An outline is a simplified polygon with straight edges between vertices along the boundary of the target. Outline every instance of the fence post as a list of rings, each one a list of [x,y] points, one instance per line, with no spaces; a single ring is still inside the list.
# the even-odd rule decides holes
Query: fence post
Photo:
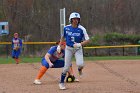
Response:
[[[8,45],[6,43],[6,56],[7,54],[6,58],[8,58],[9,50],[8,49]]]
[[[125,52],[124,54],[125,50],[123,46],[123,57],[125,54]]]
[[[138,47],[137,50],[137,55],[140,55],[140,47]],[[140,44],[140,39],[138,42],[139,46]]]

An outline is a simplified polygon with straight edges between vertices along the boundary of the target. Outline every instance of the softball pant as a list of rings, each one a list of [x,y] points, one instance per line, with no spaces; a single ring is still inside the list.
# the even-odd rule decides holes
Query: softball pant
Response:
[[[69,69],[72,63],[72,58],[74,54],[76,61],[76,64],[80,70],[80,68],[83,68],[84,64],[83,55],[83,51],[82,47],[78,48],[74,48],[72,47],[66,46],[65,51],[65,64],[63,70],[63,74],[64,74],[68,73],[66,72],[70,70]]]

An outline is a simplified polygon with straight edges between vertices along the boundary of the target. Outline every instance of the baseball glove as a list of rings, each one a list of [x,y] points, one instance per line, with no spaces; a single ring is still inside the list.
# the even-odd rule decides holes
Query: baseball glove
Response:
[[[15,47],[14,50],[18,50],[19,48],[20,47]]]
[[[66,82],[70,83],[74,82],[75,78],[73,75],[69,75],[66,79]]]

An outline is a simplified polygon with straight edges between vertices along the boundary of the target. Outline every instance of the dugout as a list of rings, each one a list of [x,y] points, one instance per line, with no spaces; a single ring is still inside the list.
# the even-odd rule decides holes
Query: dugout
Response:
[[[8,22],[0,22],[0,33],[1,39],[0,37],[0,42],[2,42],[1,38],[4,36],[4,37],[8,35],[9,35],[9,27]],[[0,56],[3,56],[5,53],[7,56],[8,58],[8,45],[6,44],[7,45],[1,44],[0,47]]]
[[[1,37],[3,35],[8,35],[9,33],[9,29],[8,22],[0,22],[0,33]]]

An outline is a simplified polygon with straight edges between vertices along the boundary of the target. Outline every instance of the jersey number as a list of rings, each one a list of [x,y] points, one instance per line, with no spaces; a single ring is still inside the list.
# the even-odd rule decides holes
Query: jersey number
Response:
[[[75,38],[73,37],[71,37],[71,41],[74,42],[75,42]]]

